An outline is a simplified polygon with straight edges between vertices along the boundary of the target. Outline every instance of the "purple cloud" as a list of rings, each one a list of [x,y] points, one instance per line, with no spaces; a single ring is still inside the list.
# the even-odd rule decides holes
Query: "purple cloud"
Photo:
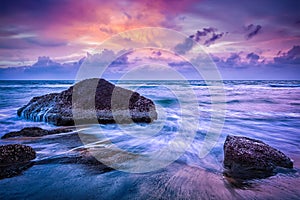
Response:
[[[252,24],[251,24],[247,26],[246,29],[246,34],[247,32],[246,36],[246,39],[250,39],[252,38],[259,33],[262,28],[262,26],[260,25],[256,25],[256,26]]]
[[[191,50],[194,44],[194,41],[190,38],[186,38],[184,42],[176,45],[174,49],[175,53],[182,55],[183,55],[190,50]]]
[[[241,58],[239,54],[237,53],[233,53],[227,58],[225,63],[230,65],[234,65],[240,63]]]
[[[221,38],[224,34],[224,32],[220,33],[213,33],[212,37],[208,39],[205,41],[204,45],[208,46],[212,44],[217,40]]]
[[[293,46],[293,48],[292,48],[286,53],[284,53],[280,56],[274,58],[274,62],[276,63],[283,64],[300,64],[300,46]]]
[[[252,53],[247,54],[246,58],[248,59],[250,63],[257,63],[260,57],[260,56],[252,52]]]
[[[78,62],[74,62],[64,63],[62,64],[54,61],[49,58],[50,57],[44,56],[40,56],[42,57],[39,57],[37,62],[30,66],[21,66],[17,67],[1,68],[0,71],[0,79],[70,79],[68,80],[74,79],[78,70],[84,59],[80,59]]]
[[[202,37],[206,37],[207,38],[203,44],[206,46],[210,46],[212,44],[217,40],[224,36],[225,32],[217,33],[217,29],[212,27],[207,27],[209,28],[203,28],[202,30],[198,30],[195,34],[190,36],[190,38],[195,40],[196,42],[200,42],[200,41]]]
[[[200,37],[205,36],[206,36],[210,33],[214,33],[217,29],[210,27],[206,28],[203,28],[202,31],[199,31],[199,29],[196,33],[196,34],[190,36],[190,38],[192,38],[197,42],[199,42],[201,40]]]
[[[200,31],[199,29],[195,34],[189,36],[184,42],[179,44],[175,46],[174,51],[175,49],[175,53],[183,55],[188,51],[191,50],[195,43],[193,41],[200,42],[201,38],[202,37],[209,37],[203,43],[203,45],[208,46],[209,46],[226,34],[223,32],[219,33],[215,32],[218,30],[216,28],[208,27],[209,28],[204,28]]]
[[[152,54],[157,56],[161,56],[162,55],[161,51],[153,51]]]
[[[66,46],[68,43],[64,41],[60,40],[50,39],[42,39],[35,37],[27,37],[29,38],[24,38],[25,41],[31,44],[32,44],[44,47],[55,47]]]

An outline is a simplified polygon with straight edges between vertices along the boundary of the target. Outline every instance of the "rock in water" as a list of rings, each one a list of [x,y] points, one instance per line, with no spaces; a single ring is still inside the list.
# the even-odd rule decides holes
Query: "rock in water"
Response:
[[[74,125],[73,115],[76,116],[76,122],[85,123],[95,123],[95,118],[100,123],[128,123],[133,121],[136,122],[150,122],[158,118],[153,101],[144,97],[137,93],[117,86],[103,79],[94,78],[81,81],[68,89],[59,93],[54,93],[32,98],[29,103],[18,110],[17,114],[23,118],[35,121],[45,121],[60,126]],[[76,115],[75,115],[71,112],[76,112]]]
[[[62,128],[50,130],[46,130],[38,127],[27,127],[20,130],[21,131],[16,131],[7,133],[0,138],[3,139],[14,137],[18,137],[22,136],[29,137],[39,137],[47,135],[56,134],[61,133],[70,132],[73,130],[69,128]]]
[[[6,145],[0,146],[0,178],[4,178],[11,177],[17,175],[23,171],[24,170],[30,167],[33,164],[29,162],[36,157],[36,152],[29,146],[18,144],[8,144],[10,145]]]
[[[242,179],[263,178],[272,175],[277,167],[289,168],[293,168],[293,163],[290,158],[278,150],[277,150],[261,141],[245,137],[233,136],[228,135],[225,141],[224,146],[224,159],[225,175]]]

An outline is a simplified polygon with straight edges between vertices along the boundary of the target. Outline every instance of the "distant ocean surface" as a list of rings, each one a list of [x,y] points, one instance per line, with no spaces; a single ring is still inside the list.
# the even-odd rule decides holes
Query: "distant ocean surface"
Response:
[[[91,175],[86,169],[76,167],[72,165],[56,165],[34,166],[26,171],[21,176],[0,180],[0,197],[20,197],[38,199],[47,193],[54,198],[59,198],[67,194],[71,197],[88,197],[92,199],[108,199],[112,196],[116,199],[153,199],[157,197],[163,199],[168,198],[173,199],[187,197],[194,198],[202,194],[202,197],[228,198],[232,195],[238,199],[248,198],[267,199],[275,195],[282,199],[300,199],[299,185],[300,151],[300,81],[224,81],[226,100],[226,116],[223,128],[217,143],[207,156],[202,159],[198,157],[199,147],[210,125],[211,109],[210,95],[219,95],[209,93],[209,86],[204,81],[192,80],[189,84],[198,97],[199,109],[199,127],[193,142],[183,155],[173,164],[168,167],[166,171],[159,171],[142,174],[131,174],[119,171],[113,171],[99,174],[95,172]],[[297,172],[292,175],[280,174],[265,180],[259,180],[256,187],[248,190],[230,191],[222,181],[223,144],[227,134],[245,136],[261,140],[285,153],[294,160],[294,165]],[[172,136],[176,131],[176,123],[180,116],[178,111],[180,104],[170,89],[184,94],[185,88],[180,81],[120,81],[117,85],[129,89],[136,89],[141,94],[153,100],[155,104],[164,109],[165,119],[164,126],[159,135],[154,135],[151,141],[142,142],[131,137],[120,135],[115,125],[103,125],[108,137],[117,144],[134,152],[155,150],[167,144]],[[8,81],[0,80],[0,137],[8,132],[18,130],[30,126],[37,126],[48,129],[55,128],[53,125],[41,122],[33,122],[21,119],[17,115],[17,109],[28,103],[31,98],[49,93],[60,92],[73,85],[74,81],[14,80]],[[59,145],[53,144],[41,144],[35,143],[33,147],[39,152],[49,156],[56,155],[62,152]],[[10,143],[6,140],[0,140],[0,145]],[[169,180],[162,181],[159,176],[169,177]],[[201,189],[206,191],[201,193]]]

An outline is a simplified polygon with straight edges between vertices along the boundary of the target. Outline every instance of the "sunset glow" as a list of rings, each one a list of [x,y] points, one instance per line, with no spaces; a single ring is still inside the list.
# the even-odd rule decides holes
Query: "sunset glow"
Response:
[[[219,2],[213,1],[186,0],[182,1],[131,1],[127,0],[117,1],[98,1],[94,0],[82,1],[46,1],[2,1],[0,11],[0,68],[27,66],[34,64],[39,56],[48,56],[53,60],[60,63],[76,62],[95,50],[102,42],[114,35],[129,30],[146,27],[159,27],[168,28],[182,33],[189,37],[193,37],[214,60],[223,73],[225,79],[236,79],[239,73],[243,78],[250,79],[255,78],[255,66],[264,67],[271,72],[271,76],[257,76],[258,79],[268,79],[272,78],[279,79],[299,79],[296,75],[300,70],[293,65],[299,64],[300,55],[299,2],[295,1],[274,2],[270,1],[262,1],[257,4],[249,2],[238,3],[233,0]],[[233,68],[247,68],[246,72],[233,69],[233,73],[222,70],[229,66]],[[243,76],[250,73],[249,77]]]

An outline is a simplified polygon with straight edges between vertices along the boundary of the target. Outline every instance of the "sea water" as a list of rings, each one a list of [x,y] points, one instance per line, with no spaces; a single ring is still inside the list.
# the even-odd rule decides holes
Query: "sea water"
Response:
[[[194,99],[190,96],[180,100],[175,94],[186,95],[187,85],[180,81],[142,81],[111,81],[122,87],[137,91],[142,95],[153,100],[158,110],[159,119],[146,129],[147,133],[139,130],[138,125],[142,128],[149,125],[135,124],[119,126],[114,124],[100,125],[103,133],[98,139],[100,143],[108,139],[119,148],[126,152],[138,154],[155,152],[169,145],[180,131],[182,126],[191,127],[193,137],[184,150],[179,153],[172,150],[168,156],[176,155],[165,166],[151,169],[143,173],[125,172],[119,169],[106,172],[88,169],[82,165],[64,164],[49,164],[33,166],[21,175],[11,178],[0,180],[0,197],[11,198],[31,198],[36,199],[43,198],[46,194],[50,198],[80,198],[103,199],[179,199],[218,198],[227,199],[231,198],[242,199],[252,198],[261,199],[270,198],[293,199],[300,198],[300,193],[297,186],[300,182],[298,173],[300,164],[300,81],[223,81],[225,98],[219,102],[212,102],[213,97],[221,94],[210,92],[210,87],[215,87],[211,83],[198,80],[188,81],[188,87],[195,93],[196,97],[198,118],[196,123],[188,123],[193,122],[195,115],[182,110],[182,103],[186,105],[189,110],[195,109],[188,107]],[[242,190],[228,185],[222,174],[223,170],[223,144],[227,134],[250,137],[261,140],[270,145],[280,150],[293,159],[295,171],[291,173],[281,173],[267,179],[253,181],[253,186]],[[32,97],[64,90],[71,86],[75,81],[38,80],[30,81],[10,80],[12,81],[0,81],[0,137],[8,132],[19,130],[24,127],[37,126],[48,129],[56,127],[43,122],[33,122],[19,118],[17,114],[17,109],[28,103]],[[17,143],[23,143],[33,146],[38,154],[37,160],[52,156],[63,155],[69,149],[54,141],[53,136],[39,142],[24,142],[24,139],[0,140],[0,144]],[[224,116],[221,121],[222,126],[212,146],[204,157],[198,155],[206,136],[212,133],[208,131],[212,124],[211,119],[213,112],[219,112],[213,109],[213,103],[224,105]],[[97,134],[99,129],[92,126],[87,128],[91,134]],[[180,124],[180,118],[186,118],[186,124]],[[161,155],[165,155],[163,151],[159,151]],[[163,156],[159,159],[169,159]]]

